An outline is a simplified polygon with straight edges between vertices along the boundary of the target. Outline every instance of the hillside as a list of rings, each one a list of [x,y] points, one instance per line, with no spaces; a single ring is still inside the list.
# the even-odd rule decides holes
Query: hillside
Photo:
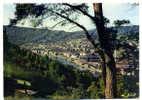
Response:
[[[51,98],[55,99],[64,98],[104,98],[103,91],[104,93],[103,88],[102,79],[94,78],[92,74],[90,72],[86,71],[81,71],[69,65],[62,64],[58,61],[49,59],[48,56],[40,56],[29,51],[24,49],[19,48],[19,47],[8,42],[6,37],[4,34],[4,97],[9,99],[10,98]],[[91,94],[94,93],[96,94],[96,96]],[[97,91],[101,91],[98,94]]]
[[[61,41],[65,41],[73,39],[77,39],[80,38],[85,37],[85,35],[81,33],[77,33],[77,34],[73,32],[58,31],[54,31],[46,29],[31,28],[19,27],[14,27],[14,26],[12,27],[4,26],[4,29],[6,29],[6,32],[8,36],[9,41],[12,43],[16,44],[31,43],[47,43],[52,42],[52,43]]]
[[[21,47],[31,51],[39,55],[45,55],[61,59],[66,60],[65,63],[71,62],[72,63],[83,68],[92,72],[92,73],[101,72],[99,60],[96,54],[94,53],[94,49],[91,43],[85,38],[85,33],[84,35],[81,31],[75,32],[55,31],[53,31],[46,29],[29,28],[17,27],[8,27],[4,26],[5,29],[6,27],[7,36],[8,34],[8,39],[11,43],[16,44],[17,44]],[[118,63],[122,61],[121,63],[125,61],[125,64],[123,65],[123,68],[127,66],[124,66],[125,65],[126,65],[129,66],[128,61],[126,64],[127,57],[128,54],[133,57],[134,54],[137,59],[138,59],[138,49],[138,42],[139,38],[138,34],[139,34],[138,26],[121,26],[123,27],[115,28],[114,26],[114,29],[118,29],[117,36],[117,38],[120,44],[119,45],[114,45],[115,49],[116,48],[118,47],[122,49],[117,50],[119,49],[115,50],[118,52],[117,58],[119,59]],[[133,44],[135,44],[131,47],[135,49],[136,50],[129,49],[132,43]],[[138,67],[138,61],[134,62],[137,67]],[[118,64],[117,67],[122,68],[119,64]],[[92,30],[88,31],[91,33],[94,31]],[[116,53],[114,55],[116,58]],[[128,48],[129,43],[130,45]],[[121,48],[120,46],[121,44]],[[129,50],[129,54],[128,52]]]
[[[92,74],[90,72],[86,71],[80,71],[76,69],[69,65],[62,64],[59,62],[54,60],[50,60],[48,56],[44,56],[38,55],[28,50],[26,50],[10,43],[9,43],[7,38],[4,33],[4,96],[6,99],[9,98],[22,98],[20,97],[27,98],[51,98],[56,99],[69,98],[67,99],[74,98],[96,98],[104,98],[104,88],[103,81],[102,79],[94,78]],[[139,88],[138,77],[130,76],[123,76],[125,77],[120,77],[118,85],[117,84],[118,90],[118,97],[121,98],[134,98],[139,96]]]
[[[65,42],[70,40],[77,39],[85,38],[85,34],[82,32],[84,31],[69,32],[53,30],[45,29],[34,28],[18,27],[14,26],[12,27],[4,26],[4,29],[6,29],[6,32],[8,36],[8,38],[11,43],[17,44],[20,45],[18,44],[31,43],[50,43],[61,42]],[[113,29],[117,29],[119,31],[116,33],[121,34],[125,34],[129,32],[138,32],[139,30],[139,26],[122,26],[118,28],[113,27],[115,28]],[[95,29],[93,30],[89,30],[90,33],[94,33],[94,40],[96,37],[96,31]]]

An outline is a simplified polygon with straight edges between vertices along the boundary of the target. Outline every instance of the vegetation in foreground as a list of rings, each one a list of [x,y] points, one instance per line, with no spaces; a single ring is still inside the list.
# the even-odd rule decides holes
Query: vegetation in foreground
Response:
[[[68,65],[64,65],[56,61],[50,59],[46,56],[43,56],[37,55],[29,51],[22,49],[15,45],[9,43],[4,33],[4,94],[5,98],[54,98],[59,99],[64,98],[104,98],[104,87],[103,80],[100,78],[94,78],[93,76],[90,72],[84,71],[80,71]],[[119,97],[117,98],[133,98],[138,97],[138,89],[139,85],[138,83],[131,85],[131,83],[136,83],[133,81],[139,81],[134,78],[130,77],[124,78],[120,76],[118,87],[118,93]],[[137,93],[133,95],[135,96],[129,96],[130,93]]]

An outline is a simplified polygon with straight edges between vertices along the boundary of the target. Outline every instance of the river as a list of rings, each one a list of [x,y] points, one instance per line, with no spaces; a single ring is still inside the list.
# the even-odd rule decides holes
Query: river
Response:
[[[83,71],[87,70],[73,63],[61,58],[52,56],[47,56],[52,59],[60,62],[64,64],[73,66],[75,68],[80,69],[78,70]],[[95,72],[90,72],[92,73],[94,77],[98,77],[99,75],[99,73]]]

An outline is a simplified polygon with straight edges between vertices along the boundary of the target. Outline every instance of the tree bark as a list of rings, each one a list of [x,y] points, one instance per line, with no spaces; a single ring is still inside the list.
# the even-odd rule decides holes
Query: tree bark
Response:
[[[116,74],[115,61],[113,55],[113,50],[110,48],[112,48],[110,36],[109,32],[107,30],[104,25],[104,19],[103,21],[104,17],[103,18],[102,4],[100,3],[95,3],[93,4],[95,16],[96,21],[95,19],[95,22],[97,31],[99,36],[99,40],[101,45],[101,47],[103,51],[104,58],[101,59],[104,59],[103,72],[104,70],[103,75],[106,78],[103,80],[107,81],[104,83],[106,84],[105,89],[105,98],[116,98],[117,91],[115,90],[117,90],[116,85]]]

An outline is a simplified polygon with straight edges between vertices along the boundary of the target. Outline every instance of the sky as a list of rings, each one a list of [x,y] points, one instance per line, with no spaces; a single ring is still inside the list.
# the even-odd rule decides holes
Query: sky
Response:
[[[103,6],[103,12],[104,16],[110,19],[110,23],[112,23],[109,25],[113,25],[113,21],[119,19],[125,19],[130,20],[131,24],[134,25],[138,25],[139,23],[139,6],[135,6],[135,7],[128,3],[104,3]],[[9,23],[9,19],[14,17],[14,14],[15,8],[14,4],[4,4],[3,9],[4,7],[3,15],[4,23],[3,21],[4,25],[7,25]],[[94,29],[95,27],[90,20],[90,19],[84,16],[80,16],[78,20],[78,22],[85,26],[88,29]],[[80,29],[76,27],[74,28],[73,29],[71,25],[64,27],[56,27],[55,30],[60,30],[71,31],[75,31],[80,30]],[[49,21],[47,22],[50,24],[44,23],[45,26],[43,27],[50,27],[54,25],[56,23],[52,21],[47,20]],[[95,14],[93,12],[93,7],[91,5],[93,4],[89,4],[90,6],[89,10],[91,14]],[[27,23],[27,24],[23,26],[26,27],[31,27],[31,25]]]

